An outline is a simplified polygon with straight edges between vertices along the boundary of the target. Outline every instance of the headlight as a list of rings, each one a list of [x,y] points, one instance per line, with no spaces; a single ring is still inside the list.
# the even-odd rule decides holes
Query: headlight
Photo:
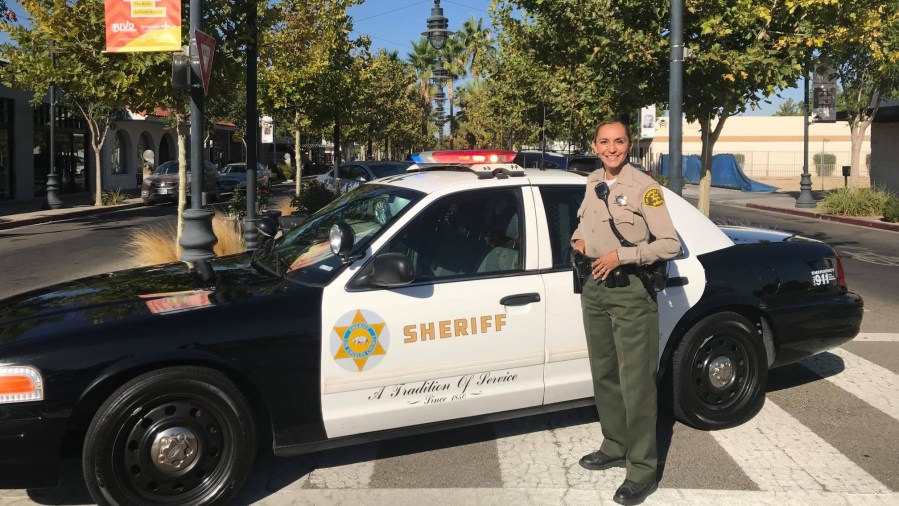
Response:
[[[0,404],[18,403],[23,402],[40,401],[44,399],[44,394],[42,377],[39,371],[35,368],[27,366],[0,366]]]

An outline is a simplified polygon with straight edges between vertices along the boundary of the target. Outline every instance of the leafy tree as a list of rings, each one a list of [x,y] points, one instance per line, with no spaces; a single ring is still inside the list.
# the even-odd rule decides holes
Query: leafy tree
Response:
[[[419,83],[419,92],[421,111],[421,132],[422,136],[426,136],[428,131],[428,123],[431,107],[431,100],[435,90],[431,85],[429,81],[437,60],[437,53],[431,46],[427,39],[421,38],[417,41],[412,41],[412,50],[407,57],[407,61],[412,68]]]
[[[808,40],[819,47],[821,60],[833,62],[837,77],[842,88],[838,103],[845,107],[849,124],[852,145],[849,184],[856,188],[860,182],[861,149],[866,131],[874,119],[879,109],[881,100],[899,91],[899,5],[895,2],[882,2],[871,0],[862,0],[857,2],[844,2],[815,4],[812,14],[816,20],[817,32]]]
[[[7,7],[5,0],[0,0],[0,23],[12,22],[17,20],[16,14],[12,10]]]
[[[146,106],[138,86],[142,76],[153,68],[154,58],[145,54],[108,54],[103,52],[105,48],[104,15],[103,2],[98,0],[67,2],[63,0],[21,0],[20,5],[28,15],[30,22],[28,26],[11,24],[6,27],[11,41],[0,46],[0,54],[11,63],[3,69],[3,80],[11,86],[33,91],[35,104],[39,104],[51,83],[57,83],[64,93],[66,102],[79,111],[86,121],[90,132],[90,140],[95,156],[95,206],[101,206],[102,182],[101,151],[114,120],[114,113],[125,105],[137,108]],[[51,62],[51,50],[55,52],[55,64]]]
[[[447,82],[447,94],[450,106],[449,113],[450,135],[449,140],[451,150],[453,147],[453,138],[455,118],[455,110],[454,106],[455,96],[455,81],[467,77],[467,73],[466,64],[469,57],[469,53],[457,33],[448,39],[443,49],[439,52],[439,56],[443,61],[443,65],[447,73],[449,78]]]
[[[354,76],[350,70],[358,69],[349,53],[365,45],[365,40],[350,41],[349,34],[352,30],[351,19],[345,14],[348,7],[358,4],[362,0],[283,0],[274,6],[275,22],[263,33],[260,51],[260,90],[264,109],[288,119],[295,138],[296,187],[294,195],[299,195],[302,166],[300,141],[303,132],[319,132],[330,125],[336,126],[340,115],[345,115],[350,103],[358,95],[354,90]]]
[[[489,29],[483,27],[483,21],[481,17],[476,20],[473,15],[469,19],[463,22],[461,31],[457,33],[458,38],[462,46],[468,54],[467,60],[469,67],[469,71],[475,81],[480,78],[480,71],[483,65],[483,60],[496,51],[492,41],[492,36]]]
[[[804,104],[795,101],[791,98],[787,98],[783,103],[781,103],[777,111],[772,116],[800,116],[804,114]]]

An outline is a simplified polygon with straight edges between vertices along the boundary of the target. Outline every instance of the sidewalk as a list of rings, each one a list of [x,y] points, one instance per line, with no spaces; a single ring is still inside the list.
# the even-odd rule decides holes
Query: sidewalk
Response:
[[[899,232],[899,223],[889,223],[876,218],[849,217],[823,214],[816,208],[796,208],[795,203],[799,195],[798,182],[793,185],[786,184],[777,191],[770,193],[751,193],[715,187],[711,188],[711,203],[750,208],[874,228],[890,231]],[[62,195],[64,207],[56,210],[41,210],[43,199],[28,201],[0,202],[0,230],[10,229],[28,225],[44,223],[138,207],[143,205],[141,198],[131,198],[125,205],[93,207],[93,194],[87,193]],[[682,196],[694,202],[698,197],[698,185],[687,184],[682,191]],[[826,192],[813,189],[812,194],[816,201],[820,201]],[[765,181],[776,186],[778,181]]]
[[[824,214],[817,208],[797,208],[795,204],[800,193],[797,182],[796,189],[780,188],[776,192],[766,193],[753,193],[730,189],[712,187],[710,201],[716,204],[743,207],[786,214],[873,228],[889,231],[899,232],[899,223],[890,223],[875,217],[852,217]],[[682,196],[694,203],[698,199],[699,185],[687,184],[682,191]],[[816,202],[821,202],[826,192],[813,189],[812,194]],[[775,182],[765,181],[765,182],[776,186]]]
[[[30,225],[59,221],[83,216],[99,214],[142,206],[144,202],[139,198],[132,198],[122,205],[93,207],[94,193],[86,193],[64,194],[60,196],[63,206],[59,209],[42,209],[45,202],[43,198],[26,201],[0,201],[0,230],[10,229]]]

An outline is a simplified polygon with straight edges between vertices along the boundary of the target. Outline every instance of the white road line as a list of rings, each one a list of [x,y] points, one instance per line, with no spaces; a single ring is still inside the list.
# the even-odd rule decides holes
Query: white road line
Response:
[[[448,489],[395,489],[279,491],[252,504],[263,506],[324,505],[416,505],[425,504],[429,506],[486,505],[506,506],[510,504],[541,505],[614,505],[610,490],[574,490],[566,488],[516,489],[506,488],[452,488]],[[709,504],[750,504],[758,506],[820,505],[875,506],[896,505],[899,501],[899,493],[871,494],[850,494],[835,492],[794,492],[790,493],[685,489],[660,489],[646,500],[645,505],[705,506]]]
[[[899,390],[899,376],[887,369],[840,348],[836,348],[803,360],[801,364],[832,383],[886,414],[899,422],[899,398],[897,394]]]
[[[798,490],[852,493],[866,493],[887,494],[889,489],[769,399],[760,413],[743,425],[730,429],[711,432],[712,436],[735,461],[749,478],[755,482],[762,491],[792,493]]]
[[[861,333],[855,337],[854,342],[899,342],[899,333]]]

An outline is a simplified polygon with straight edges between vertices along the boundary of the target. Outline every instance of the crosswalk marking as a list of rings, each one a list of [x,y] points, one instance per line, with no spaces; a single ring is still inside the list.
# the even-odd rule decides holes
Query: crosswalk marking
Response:
[[[860,333],[855,337],[854,342],[899,342],[899,333]]]
[[[889,489],[846,457],[835,448],[802,424],[774,403],[768,400],[762,410],[751,420],[737,427],[713,432],[713,437],[759,487],[762,491],[789,492],[798,489],[853,493],[888,493]]]
[[[279,491],[252,504],[260,506],[276,506],[316,504],[353,505],[416,505],[425,504],[429,506],[488,505],[506,506],[510,504],[557,505],[615,505],[608,490],[582,490],[563,488],[520,489],[508,488],[442,488],[431,489],[304,490],[300,492],[289,492]],[[899,493],[875,494],[851,494],[836,492],[812,492],[792,493],[687,489],[660,489],[646,500],[646,505],[706,506],[710,504],[731,504],[761,506],[808,505],[883,506],[899,504]]]
[[[801,361],[800,363],[820,376],[898,421],[899,421],[899,398],[897,394],[899,390],[899,377],[887,369],[862,358],[841,348],[836,348]]]

